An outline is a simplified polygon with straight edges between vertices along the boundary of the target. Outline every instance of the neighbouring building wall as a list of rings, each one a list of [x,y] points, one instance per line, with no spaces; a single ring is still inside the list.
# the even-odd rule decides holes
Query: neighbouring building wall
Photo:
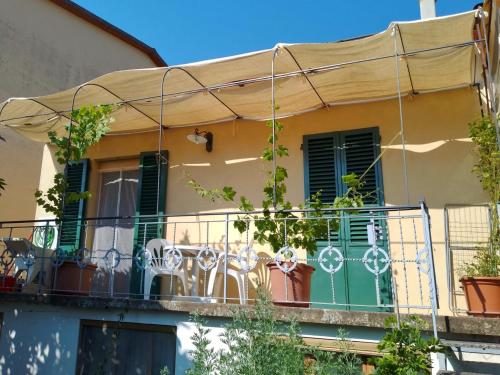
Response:
[[[25,0],[21,1],[0,1],[0,44],[2,48],[0,59],[0,102],[12,97],[20,96],[24,97],[42,95],[62,90],[87,81],[105,73],[121,69],[144,68],[157,66],[145,53],[47,0]],[[32,220],[35,216],[36,207],[33,194],[39,186],[40,174],[53,176],[41,166],[45,151],[43,145],[26,139],[7,129],[1,129],[0,133],[8,142],[0,142],[0,176],[6,179],[8,186],[0,198],[0,220]]]
[[[468,138],[468,123],[481,115],[476,91],[472,88],[404,98],[403,103],[407,156],[410,203],[415,205],[423,198],[430,209],[436,269],[445,270],[445,239],[443,207],[448,203],[477,204],[487,200],[476,177],[470,173],[475,159],[471,142]],[[194,128],[168,129],[164,134],[164,146],[169,152],[167,199],[167,210],[168,214],[208,211],[220,209],[236,209],[235,205],[227,202],[214,204],[197,196],[195,192],[186,186],[188,179],[193,178],[206,187],[233,186],[237,192],[258,204],[262,199],[262,189],[266,171],[270,166],[259,159],[270,130],[261,122],[235,121],[202,127],[214,134],[214,150],[210,153],[206,152],[204,146],[191,143],[185,138]],[[304,167],[301,146],[304,135],[379,126],[381,137],[382,164],[385,205],[403,205],[407,203],[405,192],[401,142],[398,134],[400,129],[397,99],[382,102],[341,106],[284,119],[285,130],[280,135],[280,142],[289,148],[291,157],[280,159],[279,163],[288,168],[288,199],[296,205],[304,201]],[[93,148],[89,156],[92,160],[89,184],[91,190],[98,196],[99,176],[99,165],[106,161],[108,167],[113,160],[128,158],[137,162],[140,152],[157,150],[157,132],[124,136],[108,136]],[[441,312],[448,312],[446,272],[437,272]],[[97,212],[97,199],[91,199],[88,204],[88,216],[93,217]],[[198,235],[198,230],[193,228],[192,239]]]

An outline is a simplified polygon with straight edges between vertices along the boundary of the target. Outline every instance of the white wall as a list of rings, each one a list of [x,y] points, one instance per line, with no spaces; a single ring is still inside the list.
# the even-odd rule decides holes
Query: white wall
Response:
[[[175,313],[135,311],[76,309],[47,306],[14,304],[3,305],[0,309],[4,314],[4,319],[0,340],[0,374],[38,374],[57,375],[74,374],[76,370],[77,352],[80,324],[80,319],[110,321],[118,322],[121,318],[123,322],[175,326],[177,330],[176,369],[176,374],[183,374],[190,367],[189,352],[193,347],[190,338],[194,332],[194,324],[189,321],[187,314]],[[215,328],[212,335],[214,345],[218,345],[218,335],[221,331],[222,321],[213,319],[210,324]]]

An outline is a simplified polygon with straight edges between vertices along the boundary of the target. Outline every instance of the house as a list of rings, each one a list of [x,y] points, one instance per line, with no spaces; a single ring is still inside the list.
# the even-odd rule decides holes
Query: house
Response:
[[[12,97],[32,97],[58,91],[87,81],[99,75],[120,69],[147,68],[167,65],[154,49],[69,0],[27,0],[29,1],[1,2],[0,7],[0,43],[5,51],[0,68],[0,102]],[[19,200],[15,199],[16,191],[26,197],[32,195],[39,186],[41,169],[44,152],[43,144],[34,142],[2,127],[1,135],[7,140],[0,145],[0,160],[16,160],[17,169],[8,168],[6,164],[0,165],[0,176],[6,180],[9,188],[3,192],[0,207],[0,220],[24,219],[36,217],[36,206],[31,199]]]
[[[471,171],[475,158],[467,124],[491,112],[495,115],[498,44],[498,2],[486,2],[477,10],[447,17],[394,23],[380,33],[363,38],[327,44],[280,44],[270,50],[180,66],[112,72],[66,91],[29,100],[16,98],[1,105],[0,124],[40,142],[47,142],[47,130],[62,132],[71,110],[87,105],[112,104],[114,121],[110,132],[89,150],[84,161],[68,164],[67,174],[72,191],[90,190],[93,198],[67,206],[66,219],[58,224],[39,212],[42,222],[3,222],[0,231],[4,241],[4,270],[9,266],[9,256],[25,263],[28,275],[36,268],[40,274],[17,293],[3,293],[2,298],[3,330],[0,340],[0,365],[3,371],[20,371],[20,363],[33,373],[68,373],[85,371],[116,360],[117,371],[158,371],[163,365],[180,374],[188,368],[193,328],[188,315],[197,309],[218,333],[231,314],[231,304],[252,305],[257,284],[283,291],[279,316],[297,315],[306,339],[333,350],[338,340],[337,328],[346,326],[353,349],[364,355],[376,355],[375,347],[383,332],[383,319],[392,314],[420,313],[429,323],[429,334],[442,338],[452,351],[435,357],[434,373],[445,370],[499,373],[498,339],[500,322],[497,318],[469,317],[464,313],[465,300],[456,290],[460,263],[469,260],[488,229],[488,211],[481,206],[488,200]],[[318,190],[329,203],[348,189],[341,176],[353,172],[364,179],[365,208],[326,210],[326,217],[339,220],[339,230],[328,229],[315,243],[317,250],[312,256],[289,240],[294,222],[321,220],[298,206]],[[259,243],[255,235],[266,214],[260,204],[268,170],[273,178],[267,190],[273,200],[278,194],[276,167],[260,158],[273,130],[273,150],[286,145],[290,156],[273,159],[287,170],[286,193],[299,219],[270,215],[280,245],[271,252],[271,239]],[[290,272],[303,263],[314,264],[310,300],[293,301],[296,291]],[[210,197],[218,196],[223,186],[230,186],[253,203],[256,211],[245,217],[232,200],[213,200],[200,197],[195,188]],[[55,161],[53,148],[41,164],[44,171],[63,170]],[[31,235],[33,245],[18,257],[13,243],[25,243]],[[265,264],[275,260],[279,266],[277,283]],[[116,345],[122,349],[112,358],[103,354]],[[43,191],[51,185],[51,175],[39,183]],[[72,264],[73,271],[62,271],[65,263]],[[62,282],[62,274],[77,277]],[[42,224],[42,241],[35,240]]]

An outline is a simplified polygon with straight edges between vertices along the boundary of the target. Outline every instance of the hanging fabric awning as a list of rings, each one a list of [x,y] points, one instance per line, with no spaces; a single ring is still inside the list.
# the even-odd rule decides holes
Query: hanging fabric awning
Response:
[[[469,12],[451,16],[419,21],[392,23],[384,32],[363,38],[333,43],[313,44],[281,44],[276,46],[275,67],[275,88],[276,102],[279,106],[277,117],[290,116],[323,107],[363,101],[382,100],[397,96],[395,52],[399,55],[400,88],[403,94],[418,94],[473,85],[481,78],[476,72],[476,47],[473,35],[476,12]],[[106,74],[80,86],[51,95],[31,98],[12,98],[0,105],[0,125],[7,126],[36,141],[47,141],[47,130],[63,131],[71,109],[91,104],[120,104],[113,113],[112,133],[131,133],[158,129],[160,123],[168,127],[187,126],[218,122],[239,118],[259,120],[269,119],[271,112],[271,68],[275,48],[231,57],[190,64],[160,68],[119,71]],[[159,112],[163,97],[163,117]]]

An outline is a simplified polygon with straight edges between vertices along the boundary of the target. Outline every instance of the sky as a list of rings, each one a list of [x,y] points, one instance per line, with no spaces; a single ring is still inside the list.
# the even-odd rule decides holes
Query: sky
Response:
[[[385,29],[391,21],[415,20],[419,18],[419,0],[366,0],[350,1],[328,0],[311,1],[305,0],[170,0],[74,0],[75,2],[156,49],[169,65],[174,65],[215,58],[271,48],[277,43],[328,42],[351,38],[379,32]],[[471,10],[480,0],[437,0],[437,15],[441,16]]]

